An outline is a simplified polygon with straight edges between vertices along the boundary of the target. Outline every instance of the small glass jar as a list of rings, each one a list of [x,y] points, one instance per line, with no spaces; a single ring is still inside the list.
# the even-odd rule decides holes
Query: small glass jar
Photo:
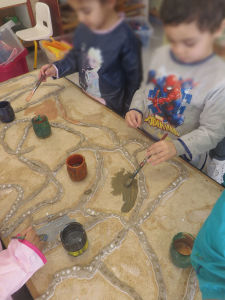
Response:
[[[60,236],[62,244],[64,248],[68,253],[69,254],[73,256],[78,256],[80,255],[87,250],[88,246],[88,242],[86,233],[83,227],[80,223],[76,222],[71,222],[60,232]]]

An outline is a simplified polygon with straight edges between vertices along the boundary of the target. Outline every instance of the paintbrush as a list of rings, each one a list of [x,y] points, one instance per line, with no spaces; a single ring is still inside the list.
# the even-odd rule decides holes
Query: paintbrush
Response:
[[[39,80],[38,79],[33,89],[28,96],[27,95],[26,101],[29,102],[36,91],[38,87],[39,87],[45,76],[42,75]]]
[[[48,237],[48,235],[46,234],[40,234],[39,237],[40,241],[47,241]],[[16,239],[23,240],[27,237],[23,236],[12,236],[11,239]]]
[[[139,166],[135,171],[126,182],[125,185],[126,187],[130,187],[134,179],[139,172],[142,168],[147,162],[147,160],[152,156],[147,156],[139,165]],[[164,140],[168,135],[168,133],[166,133],[161,137],[160,141]]]

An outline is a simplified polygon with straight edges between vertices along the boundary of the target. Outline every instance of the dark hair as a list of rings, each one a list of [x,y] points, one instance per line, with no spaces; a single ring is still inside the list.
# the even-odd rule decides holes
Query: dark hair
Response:
[[[161,19],[165,25],[178,25],[182,23],[190,23],[196,21],[198,28],[202,31],[206,31],[215,32],[220,26],[225,16],[225,0],[163,0],[160,10],[160,15]]]
[[[126,2],[122,0],[116,0],[115,9],[115,10],[120,11],[122,10],[124,5],[123,6],[123,2]],[[100,0],[101,3],[105,3],[109,0]]]

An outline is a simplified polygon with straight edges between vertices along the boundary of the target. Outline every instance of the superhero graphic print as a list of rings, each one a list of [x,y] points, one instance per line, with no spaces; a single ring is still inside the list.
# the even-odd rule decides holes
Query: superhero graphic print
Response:
[[[149,124],[158,127],[162,129],[166,129],[165,126],[175,128],[183,124],[184,120],[184,112],[187,105],[191,103],[192,96],[191,91],[195,85],[192,79],[185,79],[179,78],[175,75],[172,74],[167,76],[164,76],[157,78],[154,70],[149,72],[148,83],[153,83],[154,87],[149,90],[148,99],[148,108],[150,113],[150,117],[146,120]],[[152,122],[152,117],[159,121],[157,122]],[[150,124],[150,118],[152,124]]]

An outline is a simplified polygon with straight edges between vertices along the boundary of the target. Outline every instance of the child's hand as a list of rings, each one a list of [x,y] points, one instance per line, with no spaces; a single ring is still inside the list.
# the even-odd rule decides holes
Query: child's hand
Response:
[[[33,227],[30,227],[25,230],[21,232],[21,236],[25,236],[25,240],[26,240],[35,246],[40,250],[42,250],[44,246],[44,242],[40,240],[39,236],[37,235],[35,229],[34,231]]]
[[[134,110],[130,110],[130,111],[126,113],[125,119],[127,124],[131,127],[136,128],[140,127],[140,126],[142,122],[142,114]]]
[[[177,155],[176,149],[173,143],[169,141],[159,141],[150,146],[147,151],[147,156],[151,156],[148,160],[152,165],[156,165],[160,163],[168,160],[173,157]]]
[[[38,78],[39,80],[42,75],[43,77],[43,81],[46,81],[46,78],[49,77],[56,77],[57,75],[57,74],[56,70],[53,65],[49,64],[45,64],[47,65],[42,66],[40,70],[40,72]]]

